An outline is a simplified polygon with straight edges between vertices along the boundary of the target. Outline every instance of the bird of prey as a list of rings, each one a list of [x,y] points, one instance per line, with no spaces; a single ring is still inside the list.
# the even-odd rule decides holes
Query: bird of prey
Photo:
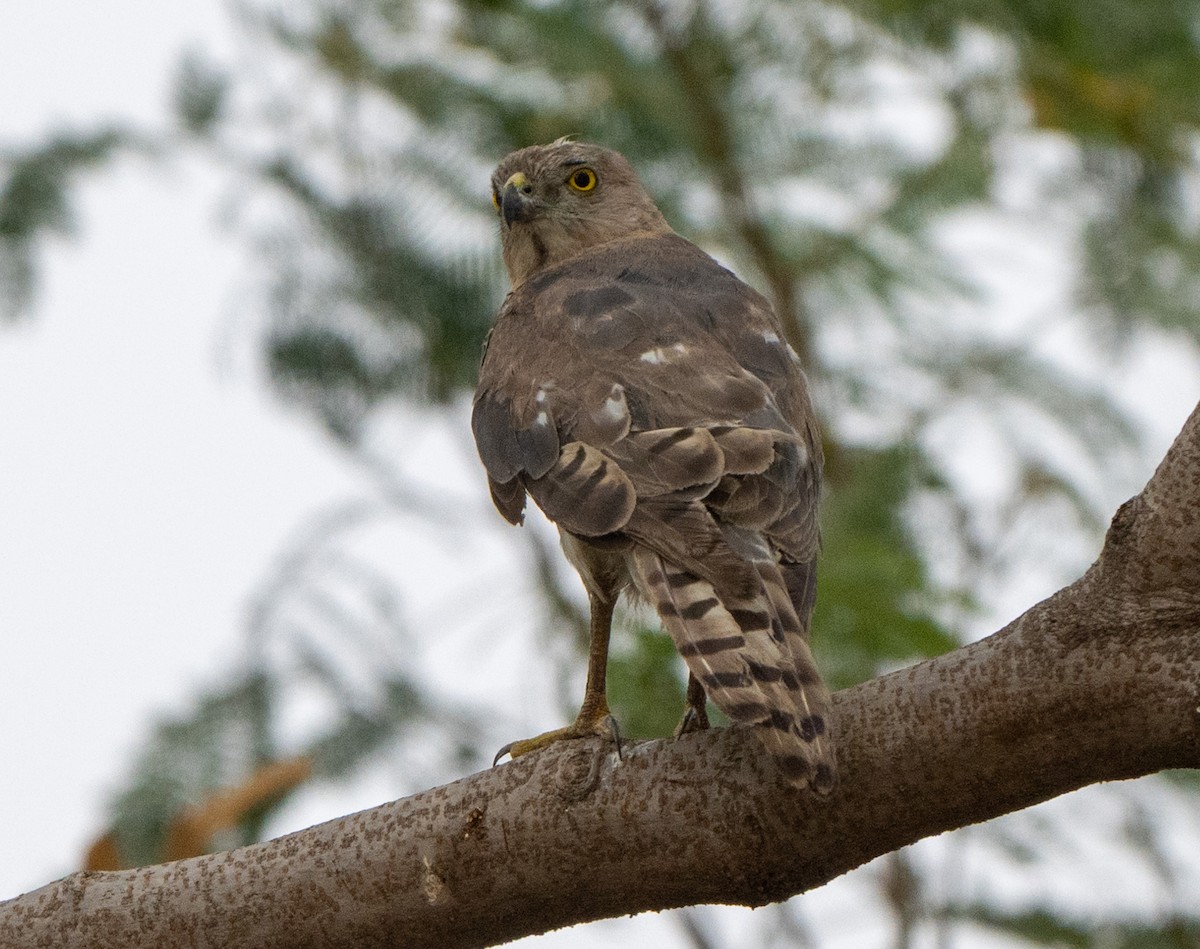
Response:
[[[515,757],[559,740],[598,734],[616,737],[604,691],[613,606],[624,590],[651,603],[689,669],[688,704],[679,731],[707,726],[706,696],[734,722],[750,725],[791,783],[826,793],[835,782],[834,754],[828,727],[830,700],[807,643],[819,542],[817,512],[822,457],[819,436],[803,374],[768,301],[701,250],[671,229],[623,155],[598,145],[562,140],[513,152],[500,163],[490,182],[511,286],[485,347],[471,425],[495,506],[509,522],[521,525],[527,495],[560,531],[564,552],[583,580],[591,605],[591,640],[585,698],[574,724],[503,748]]]

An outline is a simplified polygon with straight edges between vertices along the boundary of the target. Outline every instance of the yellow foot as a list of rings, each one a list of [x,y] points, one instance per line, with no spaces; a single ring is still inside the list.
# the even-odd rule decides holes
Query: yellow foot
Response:
[[[621,756],[621,747],[619,731],[615,718],[605,710],[600,716],[586,718],[582,716],[571,725],[544,733],[534,737],[509,743],[498,751],[493,762],[493,767],[506,753],[513,759],[561,741],[587,737],[600,736],[614,743],[619,760]]]

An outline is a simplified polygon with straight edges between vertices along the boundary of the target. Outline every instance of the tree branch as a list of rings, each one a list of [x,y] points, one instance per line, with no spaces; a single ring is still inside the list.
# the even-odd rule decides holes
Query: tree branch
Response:
[[[131,871],[77,874],[0,905],[0,945],[7,947],[184,947],[477,946],[599,918],[699,903],[762,904],[808,890],[875,857],[929,835],[997,816],[1095,782],[1131,778],[1171,767],[1200,767],[1200,406],[1143,492],[1118,510],[1100,557],[1086,575],[987,639],[835,695],[835,716],[842,783],[829,801],[790,791],[743,730],[720,730],[630,746],[620,762],[599,743],[575,741],[396,802],[240,850]]]

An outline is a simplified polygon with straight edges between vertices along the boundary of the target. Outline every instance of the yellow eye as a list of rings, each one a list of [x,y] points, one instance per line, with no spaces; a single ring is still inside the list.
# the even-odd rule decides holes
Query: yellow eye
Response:
[[[595,188],[598,180],[596,174],[589,168],[581,168],[574,171],[569,177],[567,181],[568,185],[573,189],[579,192],[584,193],[589,192]]]
[[[491,199],[494,207],[498,212],[501,208],[498,192],[494,187],[491,193]]]

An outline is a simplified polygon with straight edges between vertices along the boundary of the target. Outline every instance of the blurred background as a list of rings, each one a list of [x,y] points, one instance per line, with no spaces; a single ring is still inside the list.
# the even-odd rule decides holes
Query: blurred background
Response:
[[[273,837],[485,768],[501,743],[567,722],[582,695],[586,599],[541,517],[515,531],[493,512],[468,430],[469,401],[482,339],[505,290],[487,176],[508,150],[570,134],[624,151],[674,225],[770,297],[806,366],[826,435],[825,543],[815,626],[821,668],[839,688],[984,636],[1080,574],[1096,555],[1108,517],[1144,483],[1200,395],[1200,6],[1195,0],[1014,0],[1004,5],[910,0],[645,2],[453,0],[295,0],[291,3],[9,0],[0,8],[0,835],[0,899],[78,869],[137,865]],[[1189,771],[1085,790],[1019,814],[923,842],[785,904],[756,911],[710,907],[600,923],[536,939],[542,946],[815,947],[1200,947],[1200,781]],[[682,708],[682,670],[670,643],[643,614],[625,613],[615,637],[609,687],[624,733],[667,735]]]

